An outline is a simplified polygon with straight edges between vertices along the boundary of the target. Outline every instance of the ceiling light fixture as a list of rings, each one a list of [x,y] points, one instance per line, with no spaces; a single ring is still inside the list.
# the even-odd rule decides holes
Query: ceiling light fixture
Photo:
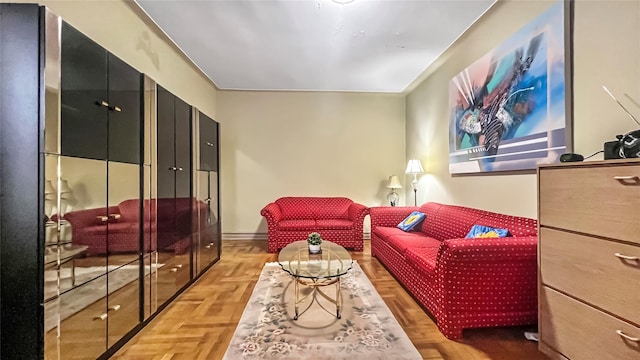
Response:
[[[353,2],[356,0],[332,0],[332,2],[342,5],[345,5]]]

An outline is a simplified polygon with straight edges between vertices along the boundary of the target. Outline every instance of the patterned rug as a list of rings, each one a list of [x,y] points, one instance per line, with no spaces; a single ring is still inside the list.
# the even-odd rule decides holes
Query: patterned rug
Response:
[[[284,272],[277,263],[266,263],[224,357],[225,360],[240,359],[311,359],[315,360],[332,359],[423,359],[394,317],[358,264],[354,263],[353,268],[341,279],[342,309],[341,319],[337,319],[335,305],[320,297],[319,303],[314,303],[294,321],[294,304],[295,300],[294,283],[291,276]],[[329,296],[334,297],[336,285],[321,288]],[[300,306],[301,311],[305,309],[311,300]],[[301,288],[309,292],[305,286]]]

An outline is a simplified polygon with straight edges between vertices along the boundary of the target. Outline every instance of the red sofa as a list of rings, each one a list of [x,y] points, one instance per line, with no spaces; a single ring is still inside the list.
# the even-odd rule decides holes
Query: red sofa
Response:
[[[363,251],[363,226],[364,218],[368,213],[368,208],[361,204],[355,203],[350,199],[342,197],[282,197],[267,205],[261,210],[261,215],[266,219],[268,227],[268,252],[275,252],[295,241],[306,239],[310,232],[319,232],[323,239],[336,243],[344,247],[359,251]]]
[[[506,215],[471,208],[433,203],[427,203],[419,207],[370,207],[372,253],[434,317],[441,332],[449,339],[461,338],[463,328],[470,328],[535,324],[537,320],[536,254],[537,242],[537,220]],[[464,239],[474,224],[508,229],[513,237]],[[406,232],[395,227],[414,210],[426,213],[426,218],[416,231]]]
[[[78,210],[65,214],[63,219],[70,223],[72,231],[72,243],[76,245],[88,245],[86,254],[90,256],[117,253],[140,252],[140,227],[139,223],[140,211],[140,201],[136,199],[130,199],[122,202],[115,206]],[[196,212],[198,206],[206,208],[206,204],[189,198],[145,200],[144,205],[145,217],[149,215],[151,225],[146,225],[143,233],[144,239],[144,252],[171,250],[178,254],[183,254],[188,250],[191,243],[191,235],[197,227],[197,219]]]

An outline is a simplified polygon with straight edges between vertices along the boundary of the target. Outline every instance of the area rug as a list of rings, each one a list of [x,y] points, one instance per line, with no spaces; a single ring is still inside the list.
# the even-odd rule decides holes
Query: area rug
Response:
[[[106,285],[106,281],[92,281],[84,284],[84,283],[105,273],[105,267],[75,267],[76,285],[85,284],[73,291],[73,296],[61,296],[58,301],[51,301],[45,304],[45,332],[49,331],[57,326],[59,313],[59,320],[61,321],[78,312],[88,306],[105,297],[107,292]],[[115,266],[107,266],[108,272],[117,269],[121,270],[109,273],[109,292],[112,293],[139,278],[139,265],[126,265],[121,267]],[[56,270],[47,270],[45,273],[45,298],[49,298],[57,294],[57,277]],[[62,268],[60,276],[60,288],[61,292],[71,288],[71,268]],[[158,264],[158,266],[153,268],[154,271],[165,264]],[[145,267],[146,275],[150,272],[149,267]]]
[[[295,299],[294,280],[276,263],[267,263],[264,267],[224,357],[225,360],[240,359],[311,359],[315,360],[330,359],[423,359],[358,264],[354,263],[352,268],[341,280],[341,293],[343,298],[341,320],[335,316],[335,305],[321,298],[320,304],[314,302],[297,320],[293,320]],[[335,296],[335,285],[321,288],[331,297]],[[305,309],[308,304],[302,304],[301,310]]]

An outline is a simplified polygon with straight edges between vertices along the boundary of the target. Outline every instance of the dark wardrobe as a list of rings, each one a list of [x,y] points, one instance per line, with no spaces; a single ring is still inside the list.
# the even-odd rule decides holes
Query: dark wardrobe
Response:
[[[218,123],[106,50],[44,7],[28,4],[0,4],[0,223],[0,359],[88,359],[105,358],[111,355],[220,258],[219,146]]]

